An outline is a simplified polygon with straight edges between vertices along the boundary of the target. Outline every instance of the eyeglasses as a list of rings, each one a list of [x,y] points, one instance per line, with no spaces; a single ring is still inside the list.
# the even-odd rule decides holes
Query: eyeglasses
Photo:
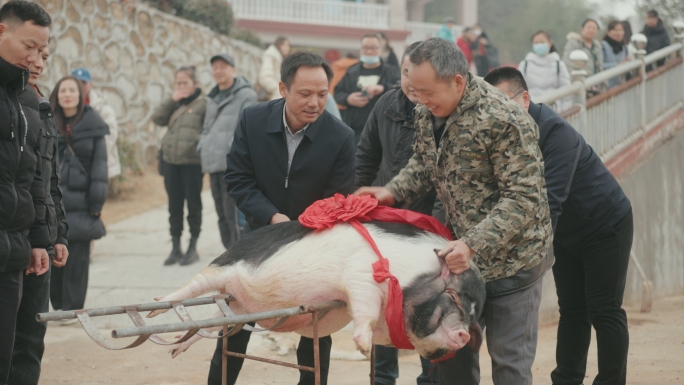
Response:
[[[514,99],[521,95],[524,91],[525,90],[521,90],[519,91],[514,95],[510,98],[513,99]]]
[[[373,51],[378,50],[381,48],[378,46],[363,46],[362,45],[361,50],[368,51]]]

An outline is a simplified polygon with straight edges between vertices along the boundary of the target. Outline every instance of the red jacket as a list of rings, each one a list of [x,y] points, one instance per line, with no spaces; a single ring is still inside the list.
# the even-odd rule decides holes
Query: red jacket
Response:
[[[471,64],[473,60],[470,48],[470,43],[462,37],[459,37],[456,42],[456,44],[461,50],[464,54],[467,60],[469,66]]]

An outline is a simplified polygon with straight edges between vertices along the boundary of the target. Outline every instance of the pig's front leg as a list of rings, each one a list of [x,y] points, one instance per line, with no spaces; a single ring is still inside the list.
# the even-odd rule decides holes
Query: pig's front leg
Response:
[[[376,284],[372,279],[368,279],[358,280],[351,280],[347,282],[347,288],[351,313],[355,326],[353,338],[359,351],[369,357],[372,346],[373,330],[382,312],[382,303],[384,293],[380,285]]]

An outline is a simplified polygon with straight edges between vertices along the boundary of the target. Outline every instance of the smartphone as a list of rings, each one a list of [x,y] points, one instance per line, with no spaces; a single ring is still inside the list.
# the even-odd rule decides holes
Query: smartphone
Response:
[[[362,90],[361,93],[361,95],[365,97],[370,99],[369,92],[368,94],[367,90]]]

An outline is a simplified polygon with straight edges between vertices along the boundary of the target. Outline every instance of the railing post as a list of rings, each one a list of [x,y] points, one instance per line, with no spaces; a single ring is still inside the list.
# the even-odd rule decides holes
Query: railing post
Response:
[[[647,100],[647,75],[645,59],[646,54],[646,50],[642,49],[638,49],[635,55],[636,60],[641,60],[640,75],[641,75],[640,104],[641,116],[640,123],[643,136],[645,140],[646,133],[647,117],[647,110],[646,106]]]
[[[585,70],[581,69],[571,71],[571,80],[573,83],[578,82],[582,85],[575,99],[575,104],[580,106],[581,110],[580,111],[581,133],[586,136],[588,132],[586,97],[586,91],[585,82],[587,74]]]

